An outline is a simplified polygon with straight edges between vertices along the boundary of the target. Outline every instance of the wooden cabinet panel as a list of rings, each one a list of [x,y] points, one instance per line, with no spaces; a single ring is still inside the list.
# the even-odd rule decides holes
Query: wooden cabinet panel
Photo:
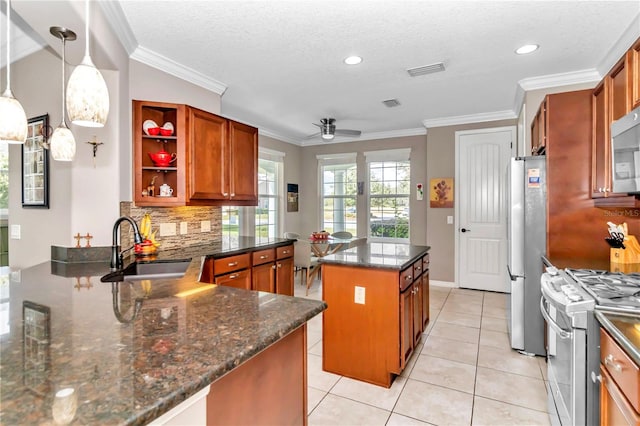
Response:
[[[429,270],[425,269],[422,276],[422,290],[423,288],[422,297],[422,332],[426,331],[427,325],[429,321],[429,290],[430,292],[429,285]]]
[[[607,77],[611,80],[610,99],[609,103],[611,110],[611,120],[613,121],[617,120],[625,115],[630,111],[631,103],[631,86],[629,77],[631,77],[629,71],[628,59],[630,59],[630,55],[628,52],[612,69]]]
[[[276,265],[272,262],[271,263],[254,266],[252,270],[252,289],[258,291],[271,292],[275,292],[275,275],[274,270],[276,269]]]
[[[413,330],[414,308],[412,293],[413,289],[410,287],[400,294],[400,339],[401,357],[400,361],[401,369],[405,368],[414,348],[413,342]]]
[[[412,296],[413,310],[413,348],[416,348],[421,338],[423,330],[422,311],[423,296],[422,277],[419,277],[414,283]]]
[[[230,120],[228,121],[229,129],[229,174],[230,178],[229,187],[229,195],[231,200],[248,201],[257,201],[257,180],[256,173],[258,169],[257,165],[258,157],[258,132],[256,128]]]
[[[194,108],[189,108],[189,123],[192,143],[189,148],[190,171],[189,182],[189,200],[211,200],[228,198],[229,190],[229,184],[224,178],[227,172],[225,159],[227,155],[225,142],[227,138],[227,120],[213,114]]]
[[[600,425],[605,426],[622,426],[627,425],[632,426],[640,426],[640,417],[630,404],[609,374],[607,369],[601,365],[600,368],[601,383],[600,390]]]
[[[593,198],[606,197],[612,188],[611,179],[610,151],[609,128],[610,121],[608,116],[609,110],[607,106],[608,102],[605,79],[592,91],[592,152],[591,193]]]
[[[219,285],[223,285],[238,288],[249,290],[251,289],[252,282],[251,279],[251,270],[249,269],[233,272],[229,274],[216,276],[214,280],[214,284]]]
[[[237,255],[233,256],[230,256],[214,260],[214,274],[219,275],[238,270],[243,269],[249,268],[251,266],[250,257],[250,253],[245,253]]]
[[[610,336],[607,332],[602,329],[600,330],[601,346],[600,352],[601,356],[600,360],[602,365],[636,411],[640,411],[640,371],[638,367]]]
[[[265,250],[254,251],[252,255],[253,263],[254,266],[259,265],[270,262],[272,263],[275,259],[275,252],[274,248],[264,249]]]
[[[635,43],[630,50],[630,69],[631,81],[632,109],[635,109],[636,107],[640,107],[640,37]]]
[[[293,285],[294,281],[294,262],[292,257],[276,261],[275,266],[275,292],[279,294],[294,296],[294,291]]]

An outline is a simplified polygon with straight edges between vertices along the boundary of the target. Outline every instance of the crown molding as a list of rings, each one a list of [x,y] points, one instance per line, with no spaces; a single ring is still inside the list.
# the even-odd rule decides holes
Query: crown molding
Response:
[[[138,43],[122,9],[118,1],[100,1],[99,4],[108,22],[128,54],[129,56],[135,51],[138,46]]]
[[[640,36],[640,11],[635,17],[627,28],[613,45],[597,66],[597,70],[601,76],[605,76],[615,64]]]
[[[427,128],[448,126],[466,124],[484,122],[517,118],[517,116],[513,110],[506,110],[502,111],[498,111],[492,112],[458,116],[447,117],[432,119],[426,119],[422,121],[423,125]]]
[[[222,96],[227,89],[227,85],[200,72],[184,66],[179,63],[168,58],[160,54],[146,48],[138,46],[130,56],[130,58],[147,65],[179,78],[211,91]]]
[[[596,68],[572,72],[560,73],[528,78],[520,80],[518,84],[524,91],[528,91],[577,84],[592,83],[600,81],[602,77]]]
[[[284,142],[299,146],[302,146],[301,142],[297,139],[282,135],[265,128],[258,127],[258,131],[259,135],[265,136]]]

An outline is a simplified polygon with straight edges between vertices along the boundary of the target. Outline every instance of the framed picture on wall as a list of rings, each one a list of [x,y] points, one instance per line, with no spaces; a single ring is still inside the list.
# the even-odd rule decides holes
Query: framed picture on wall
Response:
[[[49,128],[49,119],[48,114],[28,119],[28,131],[26,140],[22,147],[22,208],[49,208],[49,164],[48,151],[44,147],[46,142]]]

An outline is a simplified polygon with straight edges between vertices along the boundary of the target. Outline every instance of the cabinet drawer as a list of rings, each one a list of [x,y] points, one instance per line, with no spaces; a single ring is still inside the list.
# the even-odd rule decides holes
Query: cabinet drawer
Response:
[[[250,253],[241,254],[239,255],[226,257],[224,258],[214,260],[214,274],[217,275],[225,274],[234,271],[247,268],[251,265],[250,260]]]
[[[221,285],[243,289],[250,290],[251,288],[251,277],[252,277],[250,268],[245,270],[239,271],[228,274],[215,277],[214,284]]]
[[[429,269],[430,259],[429,261],[429,256],[427,253],[422,259],[422,268],[423,272],[428,271]]]
[[[413,283],[413,266],[411,266],[400,273],[399,286],[400,284],[400,290],[403,291]]]
[[[413,266],[412,264],[413,270],[413,275],[414,279],[420,276],[422,273],[423,268],[422,263],[422,259],[417,260],[419,261],[414,262]]]
[[[288,246],[277,247],[276,249],[277,255],[277,259],[281,259],[291,257],[294,255],[294,246],[292,245],[286,245]]]
[[[600,331],[601,342],[600,359],[601,363],[629,401],[636,411],[640,411],[640,371],[638,367],[626,354],[607,332],[602,329]]]
[[[275,260],[275,251],[272,247],[268,249],[266,249],[253,252],[253,265],[255,266],[263,264]]]

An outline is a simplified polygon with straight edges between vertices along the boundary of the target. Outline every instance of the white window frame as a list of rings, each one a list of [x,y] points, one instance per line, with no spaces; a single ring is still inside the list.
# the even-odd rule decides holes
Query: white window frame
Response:
[[[324,226],[324,176],[323,172],[325,166],[338,165],[344,165],[353,164],[356,168],[356,177],[357,175],[357,153],[353,152],[351,153],[329,154],[317,155],[316,157],[318,161],[318,204],[319,208],[318,215],[318,230],[322,230]],[[356,208],[356,217],[354,235],[357,235],[358,228],[357,213],[357,191],[354,197]]]
[[[406,243],[410,243],[411,227],[410,213],[411,193],[411,165],[410,160],[411,148],[404,148],[401,149],[370,151],[364,152],[367,167],[366,171],[367,179],[367,201],[366,205],[367,211],[367,238],[374,242],[385,242]],[[377,163],[380,162],[408,162],[409,168],[409,191],[406,196],[409,209],[407,217],[408,225],[408,238],[402,238],[378,237],[371,235],[371,215],[369,214],[371,210],[371,199],[377,197],[372,197],[371,190],[371,163]],[[393,196],[395,194],[388,194]]]
[[[275,205],[274,235],[270,235],[268,238],[280,237],[282,233],[282,229],[284,213],[284,180],[283,176],[284,166],[284,161],[285,153],[267,148],[259,148],[259,160],[271,161],[276,163],[275,182],[276,194],[266,197],[273,198]],[[256,216],[256,207],[252,207],[253,215],[253,224],[251,229],[253,229],[254,236],[258,237],[256,233],[257,225],[255,220]],[[258,193],[259,200],[261,197],[260,193]]]

